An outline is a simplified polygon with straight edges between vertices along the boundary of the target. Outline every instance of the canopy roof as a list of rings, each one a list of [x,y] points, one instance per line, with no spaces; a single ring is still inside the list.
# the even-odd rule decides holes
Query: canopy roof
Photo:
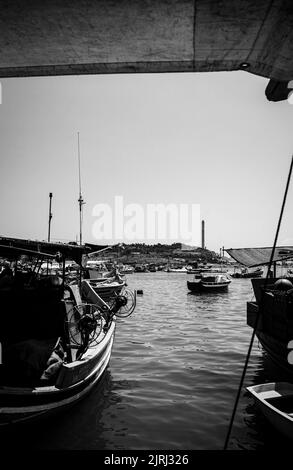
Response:
[[[7,259],[15,259],[22,255],[37,256],[42,256],[46,258],[54,258],[59,254],[61,254],[63,258],[73,260],[79,264],[81,264],[83,255],[90,253],[92,251],[101,249],[104,246],[92,245],[88,246],[87,244],[80,246],[75,244],[53,243],[49,242],[14,238],[0,237],[0,256]]]
[[[262,265],[269,264],[272,251],[272,247],[266,247],[262,248],[249,248],[227,249],[225,250],[231,257],[241,264],[249,267],[253,267]],[[274,254],[273,261],[279,261],[291,258],[293,258],[293,246],[285,246],[281,247],[276,247]]]
[[[267,94],[270,99],[288,92],[286,83],[293,78],[293,0],[102,0],[73,0],[69,1],[51,0],[0,0],[0,77],[112,73],[199,72],[244,70],[273,80]]]

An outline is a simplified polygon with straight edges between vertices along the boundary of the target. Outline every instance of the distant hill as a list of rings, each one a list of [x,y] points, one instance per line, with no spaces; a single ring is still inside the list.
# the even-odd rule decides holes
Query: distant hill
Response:
[[[213,251],[181,243],[165,244],[160,243],[152,245],[148,245],[144,243],[136,243],[132,244],[123,244],[123,246],[113,248],[112,252],[106,252],[104,256],[115,258],[122,262],[131,264],[140,263],[167,263],[173,260],[181,261],[183,263],[197,262],[204,263],[216,263],[220,262],[220,258],[218,254]]]

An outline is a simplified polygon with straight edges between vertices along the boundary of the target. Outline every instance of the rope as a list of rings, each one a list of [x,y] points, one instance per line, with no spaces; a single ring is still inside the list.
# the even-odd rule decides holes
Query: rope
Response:
[[[260,317],[260,314],[263,310],[264,299],[264,295],[268,282],[269,277],[268,276],[273,262],[275,250],[279,233],[280,228],[284,210],[287,197],[291,176],[293,165],[293,155],[291,161],[287,182],[280,214],[276,232],[273,246],[270,258],[269,265],[266,276],[259,306],[259,308],[256,319],[248,350],[243,370],[236,397],[233,410],[231,417],[229,426],[224,446],[224,450],[226,450],[228,445],[229,440],[232,429],[235,416],[240,396],[244,381],[249,360],[256,332]]]

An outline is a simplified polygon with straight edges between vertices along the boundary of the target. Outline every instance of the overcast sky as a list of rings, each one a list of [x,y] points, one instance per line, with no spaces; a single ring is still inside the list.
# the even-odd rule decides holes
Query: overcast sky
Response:
[[[53,240],[75,240],[79,233],[77,135],[80,131],[82,191],[86,204],[84,208],[83,239],[89,242],[105,242],[95,238],[93,208],[98,203],[107,204],[114,209],[114,196],[123,196],[125,206],[131,203],[140,204],[143,209],[150,203],[200,205],[200,216],[206,223],[206,247],[218,252],[221,246],[229,247],[272,246],[293,149],[293,106],[287,102],[273,103],[267,101],[264,93],[268,80],[245,72],[215,72],[208,73],[105,75],[91,76],[2,79],[2,103],[0,107],[0,142],[1,162],[0,185],[0,205],[1,235],[22,238],[47,239],[49,192],[53,192],[53,214],[51,236]],[[293,196],[292,181],[278,245],[293,244]]]

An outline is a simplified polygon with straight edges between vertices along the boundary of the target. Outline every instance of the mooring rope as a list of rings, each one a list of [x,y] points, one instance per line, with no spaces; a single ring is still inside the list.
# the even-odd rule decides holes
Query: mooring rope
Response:
[[[229,440],[232,429],[235,416],[240,396],[244,381],[253,344],[257,328],[259,322],[260,314],[263,309],[264,294],[268,283],[269,275],[273,261],[280,228],[282,219],[287,197],[291,176],[293,165],[293,155],[291,158],[291,162],[287,180],[286,187],[283,199],[281,210],[277,227],[273,246],[271,254],[268,268],[265,280],[263,290],[262,288],[261,298],[251,338],[245,362],[234,405],[224,446],[224,450],[226,450],[228,445]]]

